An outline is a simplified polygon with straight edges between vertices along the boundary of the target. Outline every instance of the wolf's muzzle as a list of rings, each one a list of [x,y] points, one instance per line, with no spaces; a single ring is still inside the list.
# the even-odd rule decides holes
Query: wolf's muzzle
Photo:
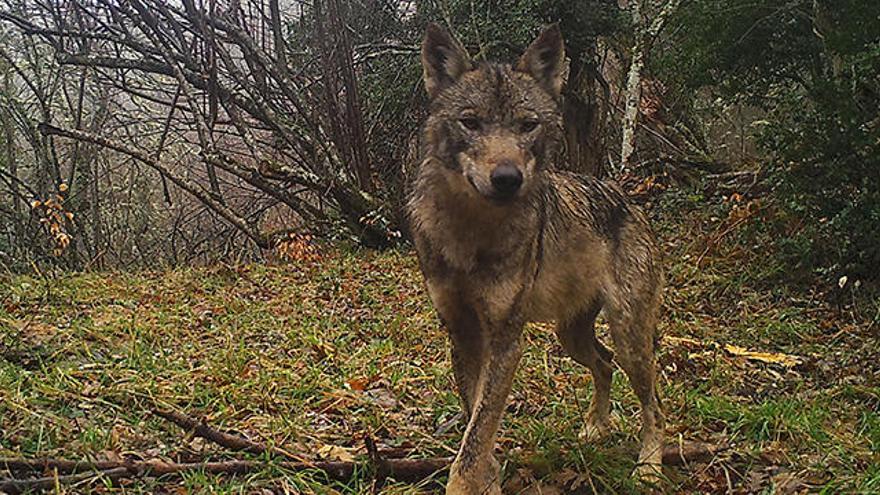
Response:
[[[502,163],[495,168],[491,173],[490,177],[492,185],[495,191],[495,196],[499,199],[508,199],[515,195],[520,188],[523,182],[523,174],[514,164],[508,163]]]

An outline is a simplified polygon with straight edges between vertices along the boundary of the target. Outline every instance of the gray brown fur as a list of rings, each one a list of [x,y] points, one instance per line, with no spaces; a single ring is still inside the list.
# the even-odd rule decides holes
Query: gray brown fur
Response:
[[[655,240],[644,213],[613,183],[553,170],[564,139],[558,102],[563,76],[564,49],[558,28],[550,27],[532,44],[515,66],[491,63],[473,65],[462,48],[441,27],[428,27],[422,49],[426,87],[432,100],[408,203],[410,226],[431,299],[451,337],[454,374],[468,422],[447,486],[447,494],[500,493],[499,467],[492,454],[496,434],[522,350],[522,327],[528,321],[555,321],[562,346],[571,357],[591,370],[595,389],[585,430],[589,439],[598,439],[609,430],[612,353],[595,338],[594,321],[601,309],[608,321],[618,363],[627,375],[642,405],[642,444],[637,475],[654,478],[659,472],[665,422],[656,391],[655,345],[662,281]]]

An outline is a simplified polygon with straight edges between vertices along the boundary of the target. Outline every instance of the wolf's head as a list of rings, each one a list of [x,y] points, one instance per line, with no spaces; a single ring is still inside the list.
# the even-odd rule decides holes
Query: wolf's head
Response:
[[[541,170],[548,166],[558,152],[562,141],[562,120],[558,102],[563,81],[564,59],[564,45],[558,26],[550,26],[531,44],[515,65],[489,63],[473,64],[466,51],[441,27],[431,23],[425,34],[421,53],[425,85],[431,101],[431,112],[425,128],[425,138],[428,154],[441,163],[432,166],[444,166],[461,174],[462,187],[471,187],[480,195],[500,205],[529,194]]]

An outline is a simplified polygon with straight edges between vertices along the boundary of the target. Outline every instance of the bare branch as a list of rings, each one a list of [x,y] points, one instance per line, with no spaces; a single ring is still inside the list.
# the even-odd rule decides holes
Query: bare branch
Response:
[[[212,210],[230,222],[262,248],[267,249],[271,247],[271,243],[244,219],[229,208],[215,199],[205,190],[186,181],[172,172],[166,167],[142,152],[118,142],[88,132],[69,129],[62,129],[46,123],[39,125],[40,132],[46,135],[55,135],[92,143],[106,147],[132,157],[149,166],[165,176],[173,183],[196,198]]]

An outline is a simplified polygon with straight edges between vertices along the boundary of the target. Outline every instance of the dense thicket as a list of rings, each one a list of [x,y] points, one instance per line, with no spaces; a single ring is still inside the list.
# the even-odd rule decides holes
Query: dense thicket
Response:
[[[573,56],[573,81],[567,94],[574,168],[601,174],[605,157],[601,137],[607,109],[597,89],[596,36],[613,29],[618,8],[611,3],[587,2],[574,10],[564,2],[475,4],[471,2],[345,2],[334,0],[280,4],[277,0],[223,1],[187,0],[178,5],[161,0],[54,2],[7,2],[1,13],[7,46],[2,51],[6,83],[4,121],[6,150],[2,185],[10,194],[0,210],[8,226],[0,246],[4,263],[24,269],[34,260],[74,268],[184,262],[236,255],[252,257],[295,234],[307,232],[346,237],[375,248],[394,244],[399,239],[403,168],[426,103],[421,86],[418,46],[424,26],[430,20],[444,20],[478,57],[510,58],[519,53],[542,25],[562,18]]]
[[[754,165],[767,168],[767,181],[782,210],[784,226],[768,226],[786,255],[804,269],[817,269],[832,275],[855,274],[875,278],[880,261],[880,105],[880,3],[855,0],[802,0],[798,1],[694,0],[679,10],[652,68],[689,113],[710,119],[711,115],[748,108],[752,115],[751,130],[763,152]]]
[[[679,178],[686,167],[738,173],[755,171],[780,216],[760,229],[806,271],[871,274],[880,263],[876,231],[880,221],[880,120],[880,3],[821,0],[774,0],[606,1],[374,1],[186,0],[179,4],[162,0],[6,1],[0,8],[2,18],[0,132],[0,263],[19,271],[41,264],[77,269],[259,257],[275,244],[307,232],[381,247],[398,242],[405,166],[427,105],[420,79],[418,44],[426,22],[437,21],[451,28],[476,59],[514,59],[545,23],[560,22],[571,64],[564,100],[568,157],[560,166],[599,175],[627,167],[640,173],[661,170]],[[625,99],[637,87],[641,102],[633,161],[616,159]],[[645,67],[639,85],[626,85],[634,49],[644,50]],[[645,27],[664,10],[669,18],[652,34]],[[642,19],[631,16],[639,5]]]

